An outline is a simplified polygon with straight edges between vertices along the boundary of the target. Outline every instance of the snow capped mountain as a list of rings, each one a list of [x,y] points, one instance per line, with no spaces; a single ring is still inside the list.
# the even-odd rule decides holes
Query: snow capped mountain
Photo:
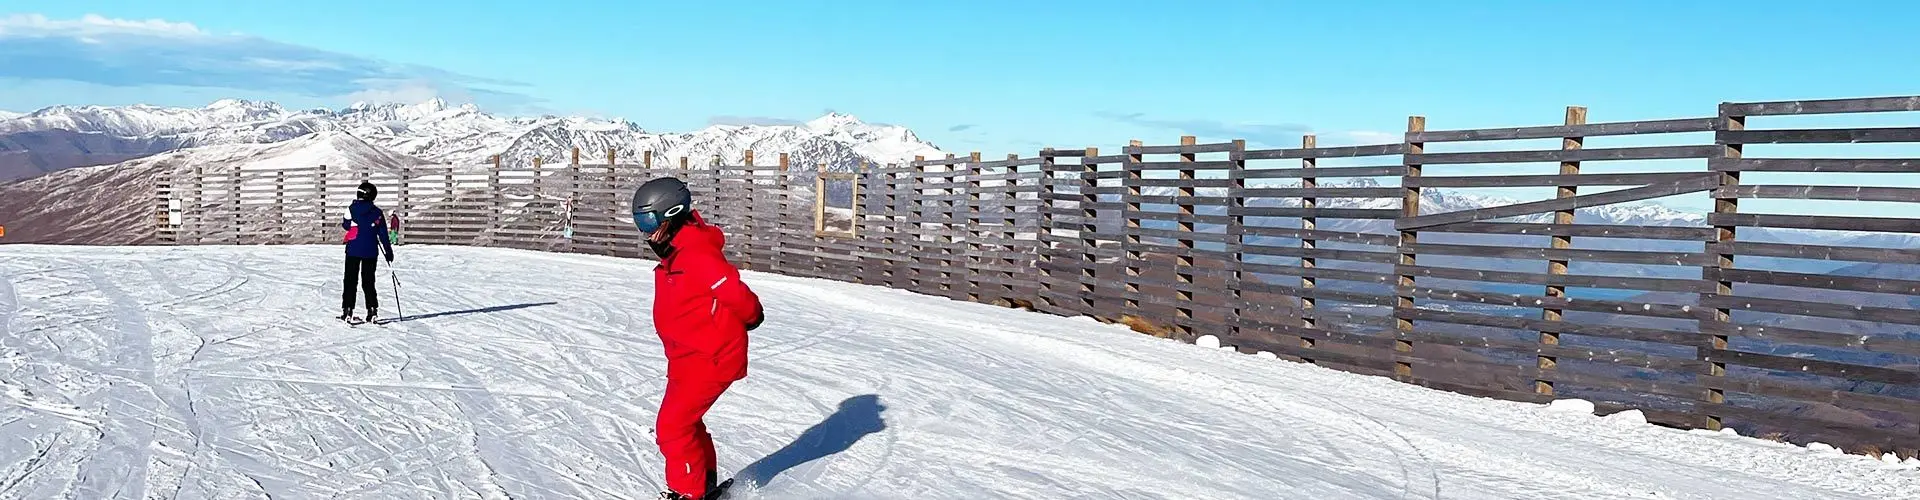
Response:
[[[277,143],[264,144],[248,143],[205,146],[161,153],[113,165],[72,168],[22,181],[0,185],[0,213],[8,214],[8,241],[25,243],[132,244],[148,242],[155,234],[153,219],[154,184],[175,169],[199,166],[212,173],[234,170],[275,170],[331,165],[348,165],[393,170],[429,162],[381,148],[343,131],[324,131]]]
[[[0,110],[0,120],[7,120],[18,117],[23,116],[23,114],[15,112]]]
[[[581,150],[584,162],[601,159],[610,148],[625,162],[638,162],[643,152],[652,150],[656,162],[675,163],[683,156],[700,166],[716,155],[736,165],[749,148],[770,165],[781,152],[789,153],[793,164],[803,169],[822,162],[846,169],[863,161],[882,163],[909,162],[914,155],[942,156],[946,153],[903,127],[868,124],[850,115],[832,113],[799,126],[712,126],[689,133],[654,134],[631,122],[574,117],[505,117],[488,114],[472,105],[453,106],[438,98],[411,104],[358,103],[341,110],[288,110],[273,102],[222,99],[202,108],[170,108],[140,105],[117,107],[87,106],[54,106],[0,123],[0,135],[61,130],[99,134],[131,140],[163,137],[180,147],[280,142],[321,132],[346,132],[382,149],[435,162],[462,165],[482,165],[498,154],[507,164],[524,165],[537,157],[549,162],[567,162],[574,147]]]

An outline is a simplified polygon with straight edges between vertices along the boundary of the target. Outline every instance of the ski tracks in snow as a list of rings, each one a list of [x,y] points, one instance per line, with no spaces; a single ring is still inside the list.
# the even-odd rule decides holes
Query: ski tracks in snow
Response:
[[[93,248],[0,246],[0,498],[646,498],[659,490],[662,463],[649,433],[665,366],[650,322],[651,261],[457,247],[402,247],[401,297],[391,297],[390,273],[380,275],[383,310],[401,301],[415,318],[383,325],[346,326],[336,321],[340,284],[338,247]],[[724,471],[761,461],[770,482],[736,487],[741,498],[968,498],[976,496],[1122,498],[1743,498],[1745,488],[1798,498],[1897,496],[1920,490],[1920,480],[1836,458],[1797,455],[1778,447],[1460,396],[1313,367],[1147,338],[1113,326],[820,280],[747,273],[768,308],[768,323],[754,333],[749,374],[708,414]],[[872,395],[883,407],[848,405]]]

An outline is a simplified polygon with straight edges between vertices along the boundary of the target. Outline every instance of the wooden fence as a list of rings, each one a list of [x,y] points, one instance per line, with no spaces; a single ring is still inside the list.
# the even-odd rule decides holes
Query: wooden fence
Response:
[[[750,269],[884,286],[946,297],[1128,322],[1140,331],[1189,342],[1208,335],[1233,348],[1467,394],[1529,402],[1575,397],[1595,401],[1603,414],[1635,408],[1657,423],[1837,444],[1855,451],[1913,454],[1920,445],[1920,312],[1920,218],[1740,211],[1741,199],[1920,203],[1920,189],[1855,178],[1863,174],[1920,173],[1920,159],[1748,155],[1749,146],[1920,142],[1920,128],[1750,129],[1749,117],[1920,111],[1920,97],[1721,104],[1715,117],[1589,124],[1584,108],[1569,108],[1561,125],[1428,131],[1424,117],[1410,118],[1401,143],[1323,148],[1309,135],[1296,147],[1254,149],[1245,142],[1128,145],[1109,155],[1096,148],[1041,151],[1037,156],[920,158],[910,164],[793,167],[785,156],[757,163],[751,152],[737,164],[621,162],[609,152],[604,162],[520,165],[424,166],[377,172],[344,167],[239,173],[181,170],[162,188],[163,236],[182,244],[337,243],[338,222],[355,183],[368,178],[383,188],[382,204],[402,214],[407,244],[481,245],[637,257],[644,251],[627,213],[627,195],[646,178],[673,174],[691,182],[706,216],[729,229],[731,256]],[[1626,224],[1593,210],[1688,195],[1711,200],[1702,218]],[[1461,204],[1461,189],[1551,189],[1535,201]],[[851,203],[837,208],[814,198],[837,183],[853,183]],[[1756,183],[1778,173],[1818,173],[1821,185]],[[1588,141],[1639,140],[1666,144],[1595,147]],[[1502,143],[1545,140],[1558,145],[1498,147]],[[1620,162],[1649,168],[1609,172]]]

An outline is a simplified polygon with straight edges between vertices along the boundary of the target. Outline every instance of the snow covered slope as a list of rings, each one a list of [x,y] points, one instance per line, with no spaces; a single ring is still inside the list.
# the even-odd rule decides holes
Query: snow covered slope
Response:
[[[0,110],[0,120],[6,120],[18,117],[23,115],[22,113]]]
[[[648,431],[663,383],[660,347],[649,326],[650,262],[493,249],[401,246],[398,291],[382,272],[382,308],[398,323],[349,327],[329,319],[338,306],[338,247],[0,247],[0,469],[0,484],[12,498],[586,498],[643,498],[658,490],[661,463]],[[1106,325],[833,282],[747,273],[768,306],[769,322],[754,334],[750,374],[708,414],[722,468],[761,484],[740,498],[1206,498],[1796,498],[1914,498],[1920,479],[1916,468],[1716,433],[1679,431],[1646,425],[1625,414],[1601,419],[1570,409],[1477,399],[1314,367],[1154,339]]]

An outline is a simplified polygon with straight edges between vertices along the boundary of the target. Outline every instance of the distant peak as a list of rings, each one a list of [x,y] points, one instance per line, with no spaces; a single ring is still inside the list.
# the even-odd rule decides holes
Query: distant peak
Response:
[[[830,112],[822,116],[806,123],[809,128],[831,130],[853,125],[864,124],[861,120],[854,116],[837,112]]]
[[[448,109],[448,105],[446,101],[438,97],[434,97],[413,105],[414,108],[429,113],[442,111]]]

